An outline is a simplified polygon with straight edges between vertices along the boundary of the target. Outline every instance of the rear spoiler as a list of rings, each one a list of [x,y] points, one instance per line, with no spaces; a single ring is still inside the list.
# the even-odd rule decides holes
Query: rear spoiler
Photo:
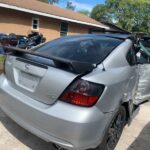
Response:
[[[4,50],[5,48],[9,53],[10,51],[13,55],[17,56],[25,54],[33,55],[34,56],[38,56],[44,58],[49,59],[54,61],[54,63],[58,63],[62,65],[61,66],[65,65],[65,66],[67,65],[70,69],[71,70],[76,73],[79,74],[81,74],[92,71],[95,67],[96,69],[96,65],[94,64],[83,62],[76,61],[70,60],[69,60],[62,58],[54,56],[49,56],[43,55],[39,53],[35,53],[34,51],[28,50],[24,50],[19,48],[7,46],[4,46]]]

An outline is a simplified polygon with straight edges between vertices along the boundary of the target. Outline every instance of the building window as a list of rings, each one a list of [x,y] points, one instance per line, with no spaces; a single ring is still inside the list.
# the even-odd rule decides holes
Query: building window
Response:
[[[68,30],[69,24],[65,22],[61,22],[60,32],[60,36],[66,36],[68,32]]]
[[[33,18],[32,21],[32,29],[35,30],[39,30],[39,19],[37,18]]]

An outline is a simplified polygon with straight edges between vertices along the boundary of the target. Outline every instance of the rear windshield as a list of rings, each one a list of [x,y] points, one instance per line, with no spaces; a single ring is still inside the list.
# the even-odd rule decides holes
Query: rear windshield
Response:
[[[43,54],[41,55],[51,56],[55,56],[69,60],[84,62],[92,63],[93,64],[97,64],[103,61],[112,51],[115,48],[122,43],[122,40],[117,39],[113,38],[103,37],[93,37],[95,38],[87,37],[67,37],[65,38],[61,38],[47,43],[41,47],[37,49],[36,48],[36,52]]]

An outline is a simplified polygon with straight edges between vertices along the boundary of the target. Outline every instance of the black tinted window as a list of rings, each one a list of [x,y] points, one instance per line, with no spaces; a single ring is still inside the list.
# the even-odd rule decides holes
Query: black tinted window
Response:
[[[63,58],[70,60],[85,62],[93,63],[96,64],[101,62],[105,57],[111,53],[113,49],[119,45],[122,41],[122,40],[112,38],[102,37],[97,37],[93,38],[89,37],[65,37],[67,38],[63,38],[52,41],[48,43],[36,50],[36,52],[41,53],[44,55],[48,55],[55,56]]]

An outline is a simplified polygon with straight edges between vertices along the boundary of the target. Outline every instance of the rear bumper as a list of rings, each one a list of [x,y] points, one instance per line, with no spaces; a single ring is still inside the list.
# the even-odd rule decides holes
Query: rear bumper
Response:
[[[4,75],[0,76],[0,106],[4,112],[20,125],[32,133],[36,135],[46,141],[55,143],[65,148],[70,149],[83,149],[94,148],[99,145],[103,137],[105,130],[113,116],[113,113],[103,114],[99,109],[95,107],[89,108],[84,108],[71,105],[61,102],[56,102],[53,106],[42,104],[44,103],[39,102],[28,97],[22,93],[11,87]]]

